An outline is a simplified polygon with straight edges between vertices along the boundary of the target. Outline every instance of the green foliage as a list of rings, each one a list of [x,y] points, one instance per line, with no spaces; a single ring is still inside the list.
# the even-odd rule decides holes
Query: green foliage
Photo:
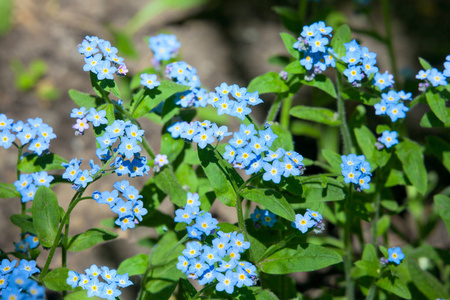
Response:
[[[147,268],[149,263],[148,260],[149,260],[148,255],[143,254],[139,254],[125,260],[122,262],[117,270],[118,275],[119,274],[123,274],[128,273],[129,276],[138,275],[144,274]]]
[[[247,88],[248,92],[253,92],[257,91],[261,94],[270,93],[282,93],[288,91],[289,89],[285,82],[281,79],[279,74],[274,72],[269,72],[257,77],[252,80],[249,84]]]
[[[328,109],[322,108],[310,107],[298,105],[290,110],[290,114],[295,117],[301,119],[308,120],[328,125],[335,126],[340,126],[340,121],[338,118],[338,114]]]
[[[284,248],[270,255],[260,262],[258,263],[262,271],[269,274],[286,274],[296,272],[305,272],[317,270],[342,262],[341,256],[335,251],[327,248],[312,244],[298,246],[296,249],[288,248]]]
[[[45,247],[51,247],[55,241],[57,233],[58,225],[60,221],[60,213],[57,198],[55,194],[51,189],[44,186],[40,186],[36,192],[35,197],[33,201],[32,212],[33,224],[38,238],[40,243]]]
[[[17,191],[15,186],[13,185],[15,184],[4,183],[0,183],[0,198],[11,198],[20,197],[20,193]]]
[[[422,149],[418,144],[411,140],[405,139],[404,141],[399,143],[396,147],[396,154],[401,162],[406,175],[410,181],[417,189],[421,194],[425,194],[427,190],[427,174],[424,163]]]
[[[72,287],[66,283],[68,277],[69,269],[65,267],[61,267],[55,269],[51,271],[44,277],[43,281],[45,285],[45,287],[51,290],[56,291],[65,291],[72,290]]]
[[[52,153],[46,154],[39,156],[35,153],[28,155],[23,157],[23,158],[18,165],[18,170],[22,172],[29,173],[44,171],[58,170],[65,169],[60,165],[63,163],[68,163],[65,159],[57,155]]]
[[[85,233],[78,234],[69,238],[67,250],[71,251],[76,252],[82,251],[94,246],[102,242],[114,239],[119,235],[115,233],[101,228],[93,228],[83,232]]]

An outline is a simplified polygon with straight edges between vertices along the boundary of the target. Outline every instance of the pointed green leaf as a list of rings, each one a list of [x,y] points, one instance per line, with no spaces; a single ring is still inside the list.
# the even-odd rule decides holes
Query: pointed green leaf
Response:
[[[302,183],[302,187],[303,191],[302,194],[302,198],[304,198],[306,202],[331,201],[337,201],[345,199],[346,194],[344,190],[344,186],[333,178],[327,178],[327,184],[326,188],[321,187],[323,183],[321,179],[316,179],[306,182]]]
[[[434,276],[428,272],[421,269],[417,263],[413,260],[407,260],[407,267],[412,281],[419,291],[426,296],[429,300],[440,299],[447,299],[450,297],[446,289],[438,279]]]
[[[332,168],[333,172],[340,173],[341,171],[341,169],[340,165],[342,162],[341,155],[331,150],[325,149],[324,150],[323,148],[322,153],[323,156]]]
[[[105,241],[111,240],[117,237],[119,234],[100,228],[92,228],[83,233],[70,237],[68,242],[68,246],[67,250],[71,251],[76,252],[82,251],[98,244]]]
[[[225,160],[209,145],[203,149],[198,148],[198,155],[201,162],[201,165],[213,188],[219,200],[228,206],[234,206],[237,195],[236,189],[243,184],[243,180],[230,164]]]
[[[405,140],[399,143],[395,148],[395,152],[397,156],[401,162],[404,170],[407,176],[410,181],[417,189],[423,196],[427,190],[427,173],[425,168],[423,154],[420,145],[413,141],[405,138]]]
[[[180,138],[179,139],[175,139],[171,137],[170,133],[164,133],[161,138],[161,152],[159,153],[167,155],[168,161],[171,162],[175,161],[175,160],[184,148],[185,144],[184,140]]]
[[[180,278],[179,281],[179,285],[178,283],[179,289],[178,294],[185,300],[192,300],[195,295],[197,294],[197,290],[195,288],[188,280],[184,278]]]
[[[286,151],[294,149],[294,146],[291,133],[290,131],[279,124],[273,124],[271,127],[272,131],[279,137],[272,143],[271,149],[275,149],[282,148],[286,150]]]
[[[11,215],[10,219],[12,223],[20,228],[25,231],[27,231],[32,234],[36,234],[35,231],[33,223],[32,217],[28,215],[16,214],[15,215]]]
[[[375,104],[380,102],[380,96],[373,94],[369,94],[358,89],[353,87],[347,87],[349,88],[344,88],[341,92],[342,97],[346,99],[358,101],[364,103],[362,104],[371,105],[375,105]]]
[[[431,110],[424,115],[423,116],[420,122],[420,126],[425,128],[442,127],[450,127],[450,118],[447,118],[446,122],[444,123],[440,120],[438,118]],[[446,112],[447,116],[450,115],[450,108],[446,108]]]
[[[70,98],[80,107],[84,107],[89,110],[89,108],[93,107],[97,107],[102,104],[105,103],[105,100],[101,98],[97,97],[91,95],[77,90],[71,89],[68,93]]]
[[[430,63],[424,59],[420,57],[419,56],[419,61],[422,67],[426,70],[431,69],[432,67]]]
[[[434,196],[434,201],[436,208],[437,211],[444,222],[447,228],[447,230],[450,236],[450,197],[443,195],[439,194]]]
[[[298,60],[297,60],[293,62],[286,66],[284,70],[289,73],[294,74],[302,74],[306,73],[306,69],[302,66]]]
[[[144,274],[148,266],[148,256],[144,254],[138,254],[125,260],[120,264],[118,270],[117,268],[117,273],[119,274],[123,274],[128,273],[129,276],[138,275]]]
[[[290,221],[294,221],[295,217],[295,213],[290,205],[280,192],[275,191],[277,190],[259,188],[249,187],[245,187],[240,193],[241,196],[247,199],[260,204],[273,213],[286,219]]]
[[[315,76],[313,80],[309,80],[301,79],[300,81],[302,84],[318,88],[330,95],[331,97],[336,98],[337,98],[337,96],[335,88],[333,82],[326,76],[322,74],[320,74]]]
[[[331,46],[338,56],[338,58],[340,58],[345,55],[346,51],[345,47],[343,44],[351,41],[351,31],[348,25],[344,24],[339,27],[334,34],[334,36],[331,42]]]
[[[60,170],[65,168],[60,165],[63,163],[68,163],[65,159],[53,153],[45,154],[39,156],[36,154],[31,154],[23,157],[18,166],[18,170],[25,173],[33,173],[43,171]]]
[[[20,193],[17,191],[15,186],[13,185],[15,184],[5,183],[0,183],[0,198],[10,198],[21,197]]]
[[[284,248],[276,252],[263,260],[259,264],[262,271],[269,274],[285,274],[297,272],[307,272],[321,269],[342,262],[341,256],[334,250],[312,244],[308,244],[303,246],[300,246],[296,249],[288,248]]]
[[[247,88],[248,92],[253,92],[257,91],[261,94],[270,93],[280,93],[288,91],[289,89],[285,82],[281,79],[279,74],[274,72],[269,72],[253,79],[250,83]]]
[[[280,299],[271,291],[266,289],[264,290],[262,290],[261,293],[257,294],[256,296],[256,300],[276,300]]]
[[[436,136],[429,135],[426,138],[427,143],[432,154],[436,156],[443,164],[447,169],[450,173],[450,144],[445,141],[442,139]]]
[[[80,290],[82,291],[78,291],[67,294],[64,298],[64,300],[97,300],[102,298],[100,298],[95,296],[89,297],[87,295],[87,290]]]
[[[165,81],[161,81],[161,85],[157,87],[152,89],[144,88],[144,92],[139,94],[140,98],[135,100],[132,106],[131,110],[134,118],[138,118],[149,112],[158,105],[162,102],[178,92],[182,92],[188,90],[190,87],[182,85],[167,80],[163,80]]]
[[[445,100],[441,98],[439,94],[432,91],[428,91],[426,94],[427,103],[428,103],[430,107],[433,112],[438,118],[440,120],[444,123],[448,122],[447,121],[447,112]]]
[[[379,279],[376,283],[376,285],[387,291],[392,293],[404,299],[411,299],[411,295],[406,285],[400,278],[396,277],[390,277],[383,277]]]
[[[40,242],[44,247],[51,247],[55,241],[56,236],[59,222],[60,222],[60,213],[57,198],[55,193],[49,188],[44,186],[40,186],[37,190],[34,198],[32,208],[32,212],[33,224]]]
[[[328,109],[315,107],[310,107],[298,105],[292,108],[289,113],[293,116],[300,119],[308,120],[333,126],[337,126],[340,125],[340,121],[338,118],[338,114]]]
[[[362,126],[361,128],[355,128],[354,131],[357,142],[363,153],[366,157],[369,161],[372,157],[375,150],[376,152],[375,145],[376,141],[376,137],[373,134],[366,126]]]
[[[178,206],[183,207],[186,203],[186,198],[187,192],[182,188],[170,166],[165,166],[159,171],[161,172],[156,173],[154,177],[155,183],[159,189],[160,189],[165,193],[169,195],[171,201]]]
[[[293,44],[297,42],[297,39],[291,35],[287,33],[280,33],[282,39],[285,46],[287,50],[294,58],[299,59],[300,57],[300,53],[298,50],[294,49]]]
[[[74,289],[71,286],[66,283],[66,281],[68,277],[69,269],[65,267],[61,267],[56,269],[55,269],[46,274],[46,275],[43,279],[43,280],[45,287],[51,290],[56,291],[69,291]]]

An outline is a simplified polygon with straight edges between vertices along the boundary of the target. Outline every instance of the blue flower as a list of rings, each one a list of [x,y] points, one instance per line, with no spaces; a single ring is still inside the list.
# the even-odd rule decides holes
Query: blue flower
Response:
[[[329,44],[328,43],[328,39],[324,37],[323,38],[321,34],[316,34],[309,42],[309,43],[311,46],[311,50],[313,53],[316,52],[325,52],[326,50],[325,45]]]
[[[368,189],[370,188],[369,183],[371,181],[371,177],[366,175],[361,175],[358,180],[358,184],[360,189]]]
[[[375,114],[378,115],[382,115],[386,114],[388,106],[385,100],[381,100],[380,103],[375,104],[374,107],[376,109]]]
[[[17,260],[10,261],[7,259],[3,259],[0,265],[0,273],[4,275],[12,272],[15,268],[15,266],[17,262]]]
[[[225,148],[225,152],[223,156],[224,159],[229,160],[227,161],[231,164],[234,161],[236,154],[237,153],[235,148],[229,145],[226,145]]]
[[[446,79],[444,75],[435,68],[434,68],[432,69],[431,69],[430,73],[427,77],[428,81],[435,87],[441,85],[447,85]]]
[[[272,180],[275,183],[279,183],[281,180],[281,176],[284,172],[282,167],[280,161],[276,160],[271,164],[266,162],[263,163],[263,167],[266,172],[265,172],[263,176],[263,180],[266,181]]]
[[[235,148],[237,149],[245,146],[248,144],[246,135],[239,132],[235,132],[232,139],[229,140],[229,144]]]
[[[140,84],[143,85],[149,89],[152,89],[160,85],[160,83],[161,82],[157,81],[157,76],[154,74],[147,74],[143,73],[142,75],[141,73],[141,79]]]
[[[278,135],[274,134],[271,128],[267,128],[266,130],[263,130],[259,132],[260,137],[264,139],[266,144],[266,146],[271,147],[273,142],[277,137],[278,139]]]
[[[17,134],[17,137],[23,145],[27,144],[29,142],[33,139],[35,138],[37,130],[28,126],[25,126],[22,131]]]
[[[300,214],[296,214],[295,216],[295,220],[293,223],[294,227],[300,230],[303,234],[307,232],[309,228],[313,227],[316,223],[314,220],[313,221],[309,215],[310,214],[305,214],[305,216],[304,216]]]
[[[126,274],[118,275],[120,274],[116,275],[116,276],[115,280],[118,286],[124,288],[134,284],[129,280],[129,278],[128,273],[124,273]]]
[[[246,169],[245,171],[247,175],[250,175],[256,173],[263,168],[263,161],[261,156],[259,155],[258,155],[248,164]]]
[[[90,175],[88,170],[85,170],[81,172],[82,173],[78,175],[74,182],[74,183],[83,187],[84,189],[87,185],[87,183],[94,181]]]
[[[117,190],[113,190],[112,192],[105,191],[101,193],[101,197],[97,202],[100,204],[107,204],[111,207],[110,208],[114,207],[114,206],[120,198],[119,197],[118,192]]]
[[[308,216],[313,219],[317,221],[321,221],[323,217],[322,216],[322,215],[315,211],[313,211],[308,208],[305,214],[305,216]]]
[[[2,147],[6,149],[10,148],[16,137],[13,133],[12,135],[9,130],[6,129],[1,131],[0,134],[0,147]],[[29,149],[32,150],[34,149]]]
[[[398,265],[403,260],[405,256],[402,252],[400,247],[396,247],[392,248],[389,248],[388,251],[388,261],[396,263]]]
[[[178,138],[183,131],[184,125],[187,123],[181,122],[177,122],[173,124],[168,128],[168,130],[173,138]]]
[[[259,97],[259,93],[256,91],[257,92],[249,93],[248,94],[247,100],[246,100],[249,105],[254,106],[258,104],[263,103],[263,99],[262,101]]]
[[[246,106],[246,102],[242,102],[238,103],[235,103],[231,112],[230,113],[231,116],[235,116],[242,120],[244,120],[246,115],[250,114],[251,113],[251,109]]]
[[[47,172],[43,171],[35,173],[32,174],[32,175],[34,182],[36,186],[44,186],[49,187],[54,178],[53,176],[47,174]]]
[[[90,42],[84,39],[78,50],[79,53],[84,55],[87,57],[92,56],[93,54],[98,52],[99,50],[97,47],[97,43],[96,41],[92,41]]]
[[[387,111],[387,115],[391,118],[392,122],[394,122],[398,119],[403,118],[405,118],[406,114],[404,113],[410,109],[403,104],[404,103],[398,103],[400,104],[393,105],[389,105]]]
[[[88,114],[87,113],[86,119],[91,122],[92,122],[94,127],[97,127],[103,124],[107,124],[108,122],[109,121],[105,118],[106,114],[106,111],[104,110],[97,111],[95,108],[91,107]]]
[[[147,214],[148,212],[148,210],[144,208],[143,207],[143,203],[141,200],[137,200],[132,209],[134,217],[135,217],[140,221],[144,220],[143,219],[142,216]]]
[[[386,131],[383,132],[381,138],[380,136],[379,141],[385,145],[388,148],[396,144],[398,144],[397,136],[397,132],[395,131],[390,132],[386,130]]]
[[[12,119],[8,119],[6,115],[2,113],[0,115],[0,130],[9,130],[13,127],[12,126],[11,124],[15,121]]]
[[[230,270],[228,270],[225,275],[220,273],[217,273],[216,277],[219,283],[215,286],[217,291],[221,291],[225,290],[228,294],[232,294],[234,290],[234,287],[236,283],[235,273]]]
[[[349,66],[354,66],[361,62],[361,52],[359,51],[354,51],[352,52],[347,52],[346,55],[341,58],[345,63],[349,64]]]
[[[393,85],[393,81],[391,81],[389,72],[388,74],[386,71],[384,74],[378,73],[376,73],[374,78],[373,80],[373,84],[379,88],[380,90],[384,90],[384,89]]]
[[[250,248],[250,243],[245,241],[242,233],[239,233],[231,238],[230,242],[232,247],[235,247],[239,252],[243,252],[247,249]]]
[[[84,58],[85,64],[83,67],[83,70],[87,72],[89,71],[93,73],[98,74],[97,68],[98,64],[102,61],[102,54],[98,53],[93,56],[86,57]],[[71,117],[73,117],[72,114]]]
[[[103,282],[99,282],[98,278],[94,278],[88,282],[85,286],[86,289],[88,290],[87,295],[88,297],[99,296],[100,296],[101,292],[102,291],[105,284]]]
[[[134,217],[130,215],[131,216],[119,217],[120,218],[116,219],[115,224],[121,227],[122,231],[124,231],[129,228],[135,228]]]
[[[235,273],[236,287],[240,287],[239,288],[245,285],[246,286],[252,286],[253,284],[253,280],[251,279],[246,271],[240,267],[238,269],[237,267],[237,272]]]
[[[278,222],[278,221],[275,214],[267,210],[262,210],[260,218],[261,221],[264,226],[268,226],[272,228],[274,224]]]
[[[181,272],[186,273],[188,269],[189,265],[189,261],[185,256],[181,255],[178,257],[177,270],[178,268]]]
[[[205,130],[204,128],[200,128],[195,136],[194,135],[193,141],[198,143],[198,146],[203,149],[204,148],[209,144],[211,144],[214,142],[213,131],[214,130],[210,129]]]
[[[359,66],[350,66],[348,69],[344,70],[343,74],[347,77],[349,82],[351,83],[355,81],[361,81],[362,78],[361,73],[361,67]]]
[[[104,298],[109,300],[113,300],[117,297],[123,293],[121,291],[117,289],[117,287],[116,283],[112,283],[108,285],[105,284],[99,296],[99,297]]]
[[[420,70],[416,76],[415,77],[416,79],[423,80],[427,79],[427,78],[431,71],[429,70]]]
[[[100,61],[97,65],[95,69],[97,72],[97,76],[98,80],[108,79],[112,80],[114,78],[113,75],[117,70],[117,68],[116,67],[112,67],[109,61]]]
[[[200,255],[201,255],[201,244],[200,244],[197,242],[188,242],[186,245],[186,249],[183,250],[182,253],[185,256],[190,259],[194,258]]]
[[[137,145],[137,139],[133,138],[121,137],[121,142],[118,148],[118,152],[123,155],[127,158],[129,159],[133,158],[133,156],[141,151],[141,149],[139,145]]]
[[[197,217],[196,219],[196,223],[195,227],[199,230],[203,232],[207,235],[209,235],[211,231],[217,228],[218,221],[214,218],[212,216],[210,213],[204,213],[206,214]]]
[[[349,166],[342,169],[342,175],[343,173],[345,183],[350,183],[358,184],[358,179],[361,175],[361,172],[356,170],[357,169],[353,166]]]
[[[387,104],[396,104],[400,99],[400,98],[399,94],[395,91],[392,90],[387,93],[382,93],[381,95],[383,100],[385,100]]]

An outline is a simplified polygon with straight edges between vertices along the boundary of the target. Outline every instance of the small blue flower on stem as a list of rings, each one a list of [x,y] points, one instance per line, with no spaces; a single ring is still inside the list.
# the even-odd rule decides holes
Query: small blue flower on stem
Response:
[[[400,247],[394,247],[396,248],[392,248],[388,249],[388,261],[396,263],[398,265],[403,260],[405,256],[402,252]]]

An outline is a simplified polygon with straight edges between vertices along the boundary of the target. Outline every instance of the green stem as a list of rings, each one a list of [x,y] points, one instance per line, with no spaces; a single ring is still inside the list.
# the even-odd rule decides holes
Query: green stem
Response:
[[[283,97],[281,94],[277,94],[277,96],[275,100],[269,110],[268,117],[267,115],[266,123],[269,122],[274,122],[279,109],[281,105],[282,99],[283,101]]]
[[[196,293],[192,299],[193,300],[194,300],[200,297],[201,294],[208,289],[210,289],[210,288],[215,286],[218,283],[211,283],[207,285],[202,289]]]
[[[353,265],[352,258],[352,250],[351,235],[352,213],[349,206],[353,195],[353,186],[354,185],[350,184],[349,189],[349,195],[346,199],[344,204],[345,206],[345,211],[346,219],[344,229],[344,243],[345,249],[344,260],[344,264],[346,288],[346,300],[355,300],[354,287],[354,283],[350,275],[352,266]]]
[[[375,219],[372,224],[372,242],[375,247],[377,246],[377,224],[379,220],[380,216],[381,191],[382,191],[381,181],[382,171],[383,170],[379,169],[376,175],[376,182],[375,203]]]
[[[285,98],[282,103],[281,113],[281,117],[280,122],[283,127],[287,129],[289,129],[289,125],[290,117],[289,112],[292,106],[293,94],[289,94],[288,97]]]
[[[131,111],[130,116],[133,116],[136,110],[142,101],[145,97],[145,90],[142,94],[142,95],[139,99],[133,106],[132,113]]]
[[[354,153],[354,148],[346,118],[345,107],[344,100],[341,94],[342,87],[343,87],[341,75],[337,72],[337,101],[338,115],[340,122],[341,120],[340,128],[343,139],[343,154],[347,155],[351,153]]]
[[[70,216],[71,211],[74,209],[77,204],[81,201],[79,197],[84,191],[84,189],[80,189],[82,190],[76,192],[72,199],[68,209],[65,214],[63,219],[58,228],[55,239],[51,248],[49,255],[43,268],[39,276],[39,281],[43,282],[42,281],[42,280],[48,272],[49,266],[53,258],[55,252],[60,240],[63,229]]]
[[[393,74],[395,79],[397,79],[396,82],[395,86],[398,86],[398,82],[396,60],[394,53],[393,41],[392,36],[392,26],[391,21],[390,4],[390,0],[383,0],[381,1],[383,21],[385,29],[385,42],[387,46],[389,54],[390,62],[392,70],[392,74]]]
[[[153,150],[145,138],[146,137],[143,137],[142,142],[143,143],[141,143],[144,148],[153,160],[156,156],[154,150]]]

